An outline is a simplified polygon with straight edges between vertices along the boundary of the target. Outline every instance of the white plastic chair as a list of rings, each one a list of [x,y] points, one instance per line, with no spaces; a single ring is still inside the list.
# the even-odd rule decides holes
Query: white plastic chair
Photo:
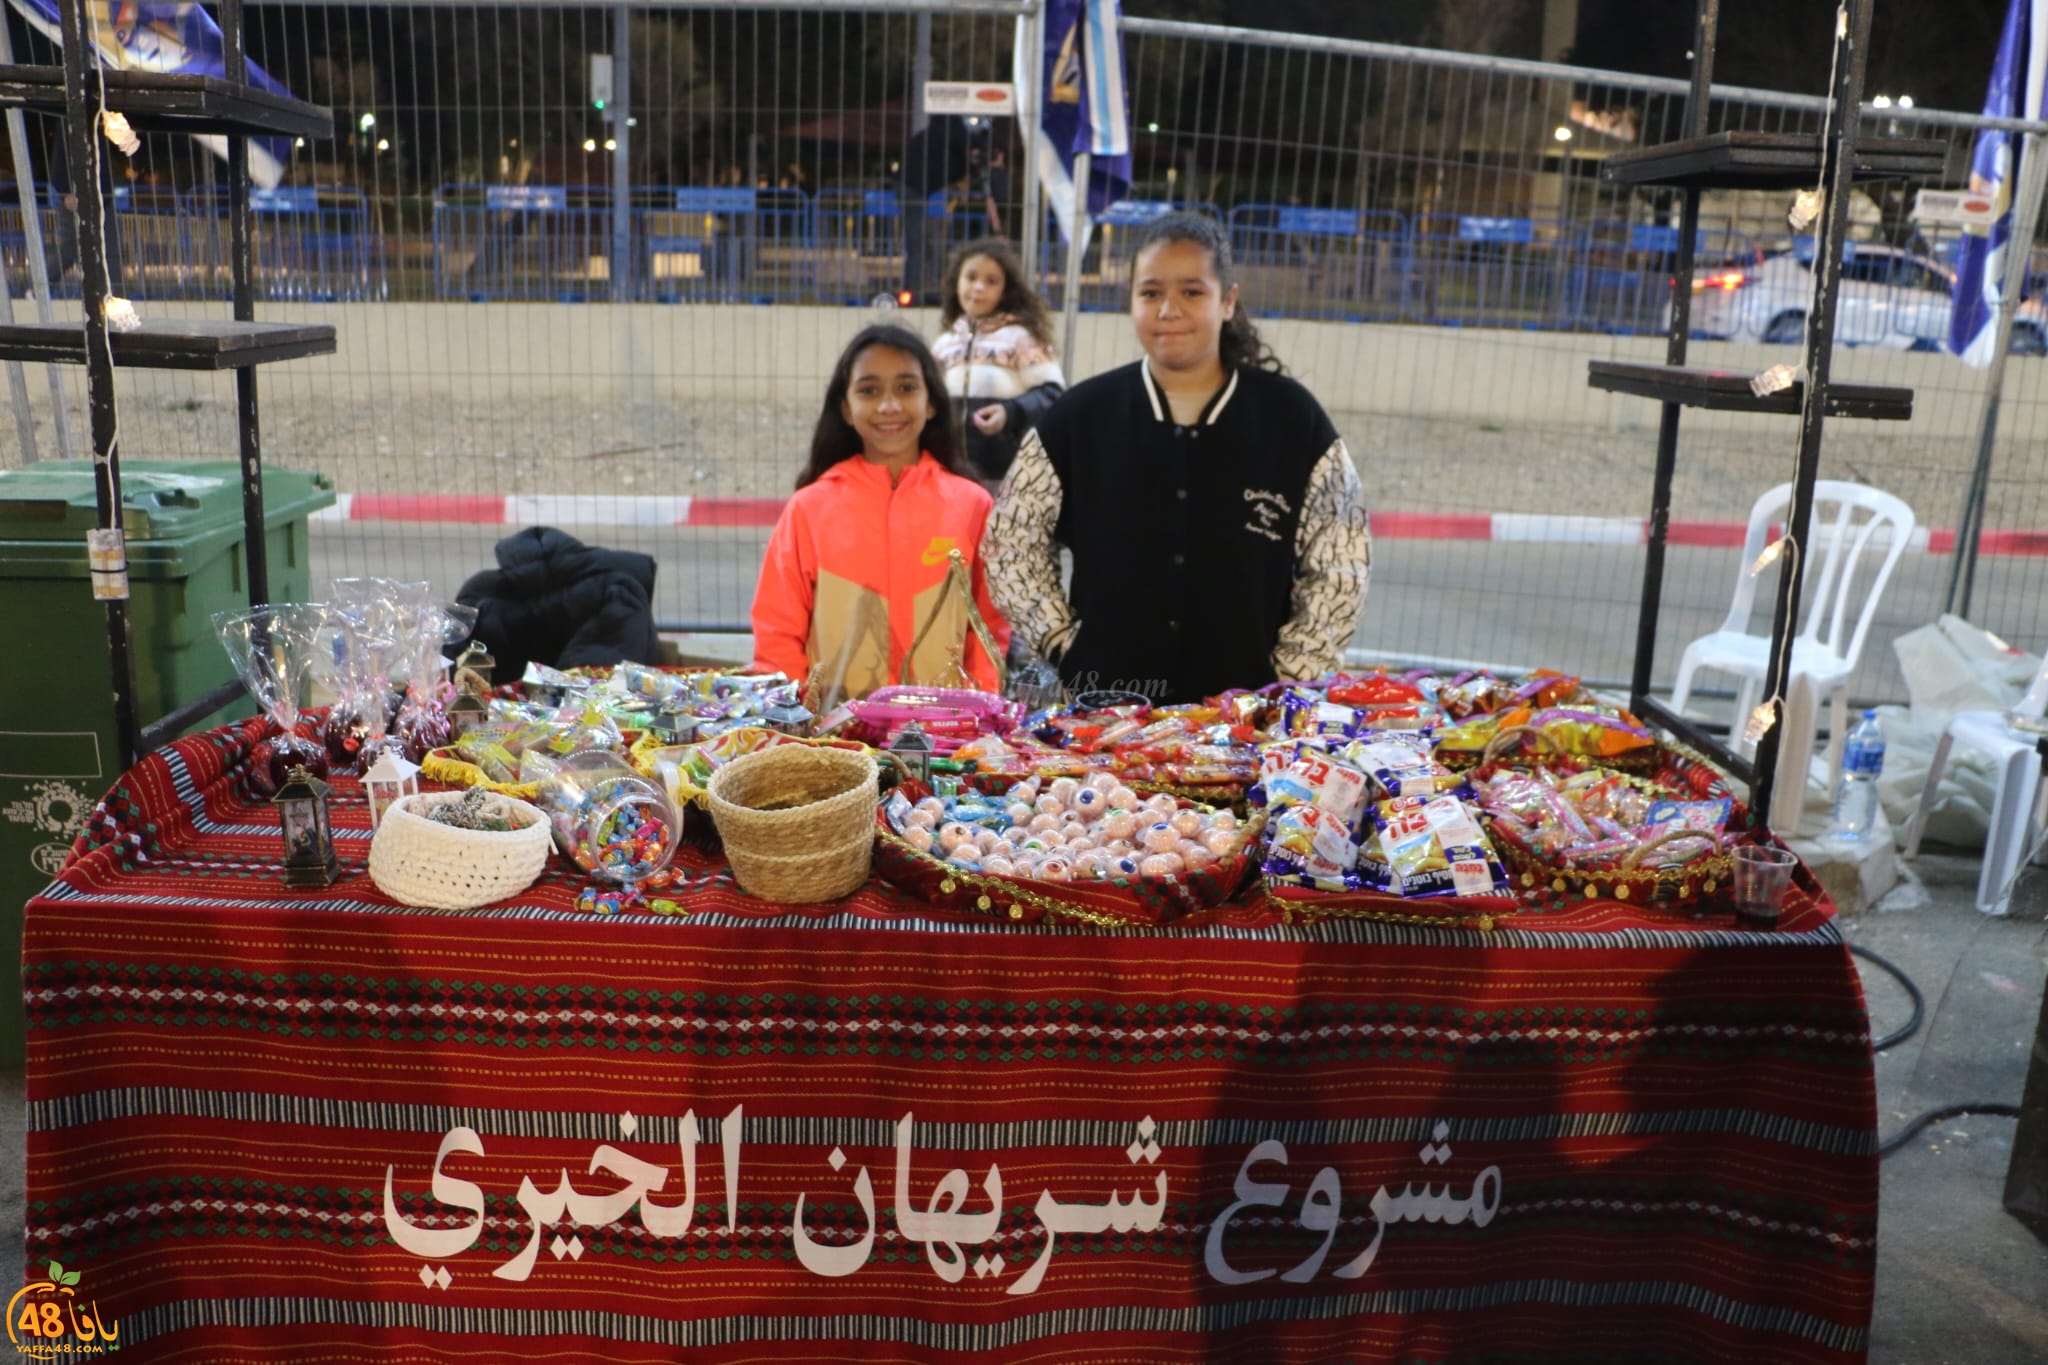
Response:
[[[1839,784],[1847,722],[1847,688],[1885,586],[1916,527],[1914,512],[1898,497],[1860,484],[1820,480],[1815,486],[1812,521],[1804,554],[1787,547],[1780,559],[1781,572],[1802,572],[1804,624],[1795,638],[1788,683],[1804,678],[1830,705],[1829,791]],[[1719,629],[1688,644],[1679,666],[1672,705],[1683,713],[1699,670],[1712,669],[1741,677],[1733,720],[1737,743],[1749,715],[1758,703],[1769,660],[1770,636],[1747,632],[1759,580],[1750,570],[1791,504],[1793,488],[1789,482],[1769,490],[1752,506],[1730,611]],[[1802,799],[1812,752],[1815,715],[1781,735],[1779,774],[1799,776],[1784,796]],[[1854,599],[1863,555],[1881,549],[1884,556],[1858,607]]]
[[[1904,858],[1916,857],[1926,822],[1938,805],[1937,792],[1952,749],[1959,743],[1967,750],[1989,755],[1998,771],[1976,898],[1977,909],[1990,916],[2009,914],[2011,894],[2021,867],[2048,816],[2041,808],[2043,756],[2039,747],[2044,735],[2015,727],[2008,718],[2016,718],[2021,724],[2039,728],[2048,709],[2048,657],[2023,699],[2011,712],[1971,711],[1958,713],[1950,720],[1933,754],[1927,780],[1905,838]]]

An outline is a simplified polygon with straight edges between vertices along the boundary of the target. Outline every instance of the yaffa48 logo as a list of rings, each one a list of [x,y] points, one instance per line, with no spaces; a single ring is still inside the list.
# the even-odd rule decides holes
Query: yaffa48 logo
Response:
[[[20,1354],[40,1359],[59,1359],[117,1349],[118,1324],[101,1318],[96,1305],[79,1299],[76,1291],[81,1273],[66,1270],[59,1262],[48,1262],[49,1279],[25,1285],[10,1301],[6,1316],[8,1336]]]

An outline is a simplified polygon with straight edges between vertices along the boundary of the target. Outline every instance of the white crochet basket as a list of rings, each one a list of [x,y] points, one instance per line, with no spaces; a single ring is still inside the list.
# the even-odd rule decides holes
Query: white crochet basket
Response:
[[[462,800],[463,792],[408,795],[393,804],[384,814],[371,844],[368,870],[378,889],[402,904],[420,908],[467,909],[489,904],[521,892],[537,880],[551,848],[551,827],[546,815],[528,803],[493,792],[484,798],[485,809],[519,826],[508,832],[468,830],[430,820],[424,813],[439,804]]]

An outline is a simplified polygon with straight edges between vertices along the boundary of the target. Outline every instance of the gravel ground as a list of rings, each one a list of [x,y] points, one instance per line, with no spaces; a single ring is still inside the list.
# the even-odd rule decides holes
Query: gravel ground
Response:
[[[563,403],[505,395],[488,402],[360,401],[345,392],[265,392],[263,422],[268,457],[279,466],[322,470],[346,492],[505,494],[559,492],[761,497],[787,493],[816,415],[816,400]],[[1654,464],[1655,431],[1557,427],[1516,428],[1338,411],[1332,417],[1350,442],[1373,508],[1400,510],[1639,516],[1645,514]],[[1931,525],[1954,525],[1971,464],[1971,443],[1888,433],[1870,424],[1838,423],[1829,428],[1822,476],[1866,481],[1898,494]],[[1767,439],[1701,430],[1686,436],[1674,493],[1674,514],[1682,519],[1740,520],[1759,490],[1791,476],[1792,426],[1783,423]],[[232,458],[235,446],[231,396],[173,391],[138,393],[121,409],[123,451],[129,458]],[[2018,475],[2040,458],[2036,443],[2004,458],[2017,473],[1992,483],[1991,527],[2048,525],[2042,482]],[[40,450],[54,450],[46,404],[37,406]],[[0,467],[20,461],[11,434],[0,447]]]

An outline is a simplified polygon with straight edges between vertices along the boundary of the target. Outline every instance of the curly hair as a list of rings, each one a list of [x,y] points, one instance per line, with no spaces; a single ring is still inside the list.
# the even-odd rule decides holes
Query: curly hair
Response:
[[[1181,210],[1164,216],[1142,227],[1132,254],[1132,283],[1135,287],[1138,260],[1149,250],[1168,243],[1188,243],[1202,248],[1209,254],[1212,268],[1222,290],[1227,291],[1238,283],[1228,237],[1222,224],[1206,215]],[[1260,335],[1240,295],[1231,317],[1224,322],[1219,341],[1220,360],[1226,369],[1257,368],[1285,374],[1285,368]]]
[[[950,329],[964,313],[959,298],[959,278],[967,262],[977,256],[986,257],[1004,273],[1005,286],[994,311],[1010,315],[1049,351],[1055,351],[1054,334],[1050,312],[1044,302],[1030,286],[1022,265],[1009,243],[997,238],[981,238],[970,241],[954,251],[949,260],[942,292],[940,323],[943,329]]]

